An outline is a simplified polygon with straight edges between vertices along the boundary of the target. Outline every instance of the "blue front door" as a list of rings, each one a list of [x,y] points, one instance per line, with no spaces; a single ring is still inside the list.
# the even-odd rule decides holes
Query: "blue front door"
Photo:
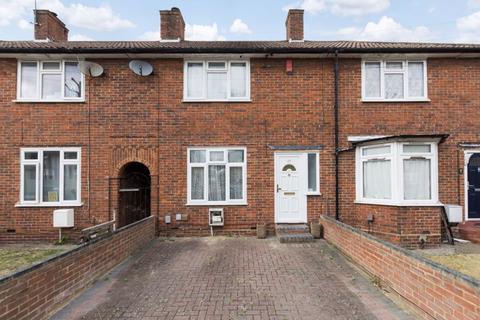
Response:
[[[480,219],[480,153],[475,153],[470,157],[468,165],[468,219]]]

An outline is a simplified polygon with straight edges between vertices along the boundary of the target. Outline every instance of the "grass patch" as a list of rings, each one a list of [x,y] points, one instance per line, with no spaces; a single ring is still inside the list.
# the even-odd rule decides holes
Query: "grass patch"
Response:
[[[438,263],[465,274],[477,279],[480,280],[480,254],[454,254],[452,255],[432,256],[428,256],[428,258]]]
[[[18,269],[26,267],[46,259],[46,258],[64,251],[66,250],[58,248],[53,249],[25,248],[7,248],[5,249],[0,249],[0,276],[4,276],[13,272]]]

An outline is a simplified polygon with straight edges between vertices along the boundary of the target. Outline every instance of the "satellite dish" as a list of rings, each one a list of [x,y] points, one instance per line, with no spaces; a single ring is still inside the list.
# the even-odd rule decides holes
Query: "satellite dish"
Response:
[[[129,64],[129,68],[136,74],[142,76],[147,76],[153,73],[153,68],[151,64],[145,61],[137,60],[131,60]]]
[[[79,69],[83,74],[88,75],[94,77],[98,77],[102,75],[104,71],[103,67],[100,65],[96,63],[87,61],[80,61],[78,64]]]

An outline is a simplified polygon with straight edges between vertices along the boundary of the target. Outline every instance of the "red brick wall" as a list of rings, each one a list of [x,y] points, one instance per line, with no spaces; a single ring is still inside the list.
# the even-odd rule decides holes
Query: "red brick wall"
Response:
[[[67,41],[69,31],[66,27],[64,23],[58,18],[56,14],[47,10],[36,10],[36,25],[34,25],[34,34],[36,40],[44,40],[48,39],[52,41]]]
[[[463,142],[480,143],[480,137],[477,130],[480,117],[480,77],[476,76],[480,67],[480,59],[463,59],[431,58],[427,60],[428,80],[428,95],[430,102],[387,103],[361,102],[361,59],[340,59],[340,148],[344,149],[351,146],[347,140],[347,136],[362,135],[448,134],[448,139],[439,146],[439,200],[443,203],[464,205],[464,177],[462,172],[464,164],[464,149],[457,145]],[[360,228],[365,228],[366,214],[375,213],[377,220],[373,225],[378,234],[389,233],[397,229],[398,236],[390,236],[399,244],[401,236],[400,232],[418,234],[428,230],[431,234],[440,234],[440,224],[437,216],[438,208],[414,208],[379,206],[367,206],[355,203],[355,151],[342,152],[340,159],[340,204],[341,220]],[[403,244],[409,248],[418,244],[418,236],[403,236]],[[432,242],[439,237],[429,237]]]
[[[324,227],[324,238],[335,246],[356,263],[369,273],[380,280],[382,285],[397,294],[419,311],[425,319],[438,319],[453,320],[457,319],[468,320],[475,320],[480,318],[480,282],[439,265],[398,247],[383,242],[363,232],[354,229],[329,217],[322,217],[321,222]]]
[[[0,123],[8,123],[8,127],[0,125],[0,137],[9,137],[0,144],[0,173],[0,241],[31,240],[55,240],[59,232],[52,227],[52,208],[18,208],[20,176],[19,153],[21,147],[62,146],[82,146],[82,206],[75,209],[75,229],[64,231],[73,237],[84,227],[111,219],[113,210],[118,210],[115,183],[111,186],[111,207],[109,212],[108,177],[117,177],[122,166],[129,161],[140,161],[149,168],[152,177],[152,214],[159,216],[160,231],[172,234],[208,234],[208,206],[187,206],[187,147],[192,146],[245,146],[247,150],[247,206],[225,206],[225,232],[251,232],[258,222],[272,224],[274,220],[274,192],[273,151],[266,145],[323,145],[320,155],[320,185],[322,196],[308,196],[308,221],[318,220],[320,213],[334,212],[333,111],[333,88],[329,84],[333,81],[332,60],[295,59],[293,74],[285,73],[285,59],[251,59],[251,103],[183,103],[183,59],[163,59],[151,60],[155,70],[154,75],[147,77],[135,76],[128,67],[129,60],[97,60],[105,68],[105,76],[87,81],[85,103],[15,103],[16,60],[0,60],[0,102],[5,111],[0,114]],[[174,219],[168,227],[163,223],[165,214],[174,217],[176,213],[188,214],[189,220],[178,222]],[[90,193],[88,189],[88,144],[91,140],[90,177]],[[88,113],[90,113],[90,140],[88,136]],[[16,234],[6,233],[7,229],[16,229]]]
[[[0,278],[0,319],[45,319],[54,312],[70,301],[74,297],[134,252],[148,244],[155,237],[155,220],[152,216],[136,223],[121,229],[112,235],[55,257],[39,265],[5,278]]]

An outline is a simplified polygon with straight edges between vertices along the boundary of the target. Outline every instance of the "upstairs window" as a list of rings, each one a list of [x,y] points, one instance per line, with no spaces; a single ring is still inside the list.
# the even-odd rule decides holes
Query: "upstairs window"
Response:
[[[194,148],[188,150],[188,204],[194,205],[227,204],[246,204],[246,148]]]
[[[20,61],[18,65],[18,80],[17,99],[23,101],[43,101],[50,102],[76,100],[84,100],[84,78],[78,67],[78,62],[72,61]]]
[[[362,97],[364,101],[424,101],[428,99],[427,94],[426,61],[401,61],[394,60],[390,61],[362,61]]]
[[[357,148],[356,180],[357,184],[357,201],[366,203],[404,205],[425,205],[438,203],[438,175],[437,144],[429,142],[394,142],[389,144],[373,145]]]
[[[80,203],[80,148],[26,148],[21,150],[21,186],[20,205],[75,205]]]
[[[248,61],[185,61],[184,80],[184,100],[189,101],[244,101],[250,99],[250,67]]]

